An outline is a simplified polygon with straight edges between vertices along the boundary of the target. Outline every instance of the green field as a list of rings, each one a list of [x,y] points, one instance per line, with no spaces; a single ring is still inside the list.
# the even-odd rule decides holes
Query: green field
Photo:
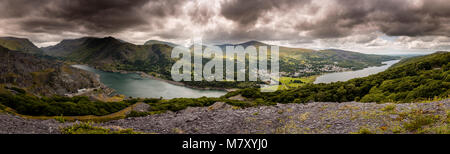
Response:
[[[309,83],[313,83],[316,79],[319,76],[315,75],[314,76],[302,77],[297,78],[291,77],[281,77],[279,81],[280,81],[280,85],[276,86],[273,86],[265,88],[266,90],[271,89],[277,88],[277,90],[286,90],[300,87]]]

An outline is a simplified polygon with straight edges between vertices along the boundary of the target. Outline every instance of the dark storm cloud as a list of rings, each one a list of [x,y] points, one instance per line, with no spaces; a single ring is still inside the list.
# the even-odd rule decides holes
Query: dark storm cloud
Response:
[[[359,44],[370,43],[379,36],[374,33],[391,36],[408,36],[412,37],[433,36],[441,36],[450,37],[450,0],[289,0],[219,0],[215,1],[207,0],[0,0],[0,34],[4,35],[32,37],[31,40],[43,40],[50,38],[52,42],[59,41],[63,38],[93,35],[98,36],[114,35],[131,42],[142,42],[149,37],[172,40],[189,38],[193,35],[202,35],[206,40],[214,42],[226,41],[267,40],[299,40],[298,43],[310,43],[329,39],[333,40],[346,39]],[[360,35],[369,35],[365,37],[357,37]],[[44,33],[50,35],[42,37]],[[350,39],[346,37],[352,37],[357,39]]]
[[[49,18],[63,20],[77,25],[81,25],[90,30],[98,31],[113,32],[119,31],[125,28],[140,24],[144,24],[147,22],[141,16],[139,10],[141,10],[142,6],[147,3],[147,0],[135,0],[131,1],[117,0],[70,0],[66,1],[54,1],[47,7],[43,10],[42,15]]]
[[[324,18],[318,17],[314,20],[302,20],[294,18],[291,20],[297,20],[297,25],[294,27],[299,31],[307,31],[309,36],[317,38],[338,38],[348,36],[363,28],[374,27],[378,30],[388,35],[395,36],[410,36],[439,35],[450,36],[449,28],[450,16],[450,2],[447,0],[423,0],[419,1],[403,0],[336,0],[330,5],[330,1],[317,1],[312,6],[310,1],[306,0],[280,0],[230,0],[223,3],[221,13],[224,17],[238,24],[243,28],[251,29],[258,21],[271,12],[285,12],[285,15],[290,15],[299,12],[295,10],[309,9],[312,16],[317,15],[319,9],[325,10]],[[416,2],[424,4],[413,4]]]
[[[78,31],[79,25],[73,24],[68,22],[64,20],[59,20],[48,18],[34,18],[36,19],[32,19],[21,21],[19,25],[21,29],[22,29],[28,32],[37,33],[58,33],[62,31]]]
[[[256,29],[248,31],[249,30],[238,28],[228,31],[221,31],[213,30],[205,32],[209,35],[205,35],[203,38],[205,42],[216,43],[226,42],[233,43],[238,43],[247,41],[251,40],[270,41],[280,41],[287,40],[288,37],[290,41],[297,40],[301,40],[302,43],[311,42],[312,42],[312,38],[299,36],[295,33],[290,32],[286,32],[275,29],[263,28]]]
[[[221,14],[226,18],[230,20],[234,21],[244,27],[253,24],[257,21],[267,13],[271,11],[278,10],[288,10],[294,7],[300,7],[296,9],[301,9],[301,6],[305,4],[310,2],[310,0],[231,0],[225,1],[222,5]]]
[[[93,33],[114,33],[119,32],[125,29],[147,24],[151,18],[164,18],[177,13],[177,8],[182,1],[170,0],[3,0],[0,4],[0,18],[25,18],[17,23],[22,30],[32,32],[47,32],[69,31]]]
[[[450,4],[448,1],[440,0],[423,0],[423,5],[418,4],[416,5],[412,4],[413,1],[405,0],[337,0],[337,5],[327,8],[328,10],[325,18],[312,23],[303,21],[300,22],[297,28],[301,30],[310,30],[310,35],[319,38],[328,38],[348,36],[359,28],[372,26],[384,33],[391,36],[412,36],[437,35],[450,36],[449,26],[450,12]]]
[[[49,2],[47,1],[49,0],[4,0],[0,1],[0,18],[15,18],[22,17],[28,15],[34,10],[38,7],[44,5]]]

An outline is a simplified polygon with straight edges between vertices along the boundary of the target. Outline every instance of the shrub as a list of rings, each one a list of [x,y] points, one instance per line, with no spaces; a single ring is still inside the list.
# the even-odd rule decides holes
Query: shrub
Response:
[[[2,110],[6,109],[6,106],[2,105],[0,101],[0,110]]]
[[[59,116],[58,116],[54,118],[55,120],[61,123],[65,123],[66,121],[63,115]]]
[[[39,98],[34,96],[21,94],[15,95],[8,93],[0,94],[0,101],[4,105],[16,110],[20,114],[36,116],[53,116],[64,115],[69,116],[92,115],[96,115],[98,116],[110,114],[121,110],[133,104],[124,102],[111,102],[91,101],[86,97],[72,97],[74,98],[60,96],[46,97]]]
[[[75,124],[69,127],[64,128],[61,130],[62,134],[141,134],[132,130],[134,129],[128,129],[114,130],[97,127],[93,126],[93,123],[88,122],[86,123],[81,123]]]
[[[130,113],[126,115],[126,118],[133,117],[144,117],[150,115],[150,113],[148,112],[143,112],[131,111]]]
[[[388,105],[387,105],[383,108],[381,110],[386,112],[393,111],[395,110],[396,106],[395,104],[390,104]]]
[[[431,124],[435,122],[435,120],[434,116],[430,115],[424,115],[420,114],[418,115],[412,115],[411,119],[403,124],[404,128],[409,131],[416,131],[420,129],[424,126]]]
[[[366,127],[362,127],[362,129],[361,127],[358,133],[361,134],[375,134],[367,128]]]
[[[3,88],[12,90],[20,94],[25,94],[26,92],[26,91],[20,88],[14,87],[8,87],[6,86]]]

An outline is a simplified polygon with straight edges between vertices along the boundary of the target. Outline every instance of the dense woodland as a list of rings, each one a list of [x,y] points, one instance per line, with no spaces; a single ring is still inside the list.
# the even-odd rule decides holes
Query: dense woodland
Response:
[[[40,98],[29,94],[22,90],[18,90],[18,87],[13,89],[6,89],[15,92],[13,93],[5,93],[3,89],[0,95],[0,103],[5,106],[9,107],[13,109],[18,113],[26,115],[41,116],[58,116],[62,115],[67,116],[90,115],[105,115],[117,112],[133,104],[127,101],[123,102],[109,102],[93,101],[86,97],[79,96],[70,98],[68,97],[57,96],[49,97],[44,97]]]

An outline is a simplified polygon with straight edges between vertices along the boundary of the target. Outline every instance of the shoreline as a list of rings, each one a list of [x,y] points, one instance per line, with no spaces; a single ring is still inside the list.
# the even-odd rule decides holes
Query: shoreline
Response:
[[[181,86],[193,89],[200,90],[217,90],[221,91],[230,92],[238,90],[238,88],[229,89],[225,88],[212,87],[208,87],[204,88],[205,87],[199,87],[195,86],[187,85],[181,82],[169,80],[161,78],[156,77],[144,72],[140,71],[135,71],[117,70],[106,70],[98,67],[87,65],[89,64],[71,64],[74,65],[84,65],[101,71],[114,73],[129,74],[137,74],[142,77],[145,78],[161,81],[174,85],[179,86]]]
[[[381,65],[377,66],[369,66],[362,69],[346,71],[338,72],[334,72],[322,73],[316,76],[315,81],[314,80],[313,84],[320,84],[320,83],[316,83],[317,79],[322,76],[335,73],[345,73],[359,71],[370,68],[381,67],[388,65],[390,64],[385,63],[387,62],[396,61],[398,61],[394,63],[389,66],[386,70],[390,68],[392,66],[398,63],[402,60],[404,59],[402,58],[394,60],[383,61]],[[360,77],[355,77],[358,78],[362,78]],[[340,81],[336,81],[334,82],[339,82]],[[333,83],[333,82],[329,82],[332,83]],[[355,79],[354,77],[353,79]],[[322,83],[324,82],[320,82]]]
[[[200,87],[189,85],[187,85],[182,82],[165,79],[153,76],[147,73],[140,71],[136,71],[116,70],[106,70],[99,67],[81,63],[76,63],[78,64],[71,64],[71,66],[74,65],[84,65],[101,71],[114,73],[129,74],[137,74],[142,77],[154,80],[156,80],[168,83],[173,85],[185,87],[198,90],[216,90],[228,92],[232,92],[240,89],[238,88],[231,88],[233,89],[214,87]],[[401,61],[404,58],[402,58],[394,60],[390,60],[382,62],[380,66],[370,66],[359,70],[364,70],[371,67],[379,67],[387,65],[389,64],[385,64],[385,62],[394,61],[398,61],[397,63]],[[318,78],[322,76],[327,74],[338,73],[343,73],[341,72],[333,72],[329,73],[322,73],[318,75],[314,75],[316,76],[313,82],[311,83],[316,84],[318,84],[316,82]],[[354,70],[350,71],[344,71],[342,72],[347,72],[358,71],[358,70]],[[392,64],[393,65],[396,63]]]

